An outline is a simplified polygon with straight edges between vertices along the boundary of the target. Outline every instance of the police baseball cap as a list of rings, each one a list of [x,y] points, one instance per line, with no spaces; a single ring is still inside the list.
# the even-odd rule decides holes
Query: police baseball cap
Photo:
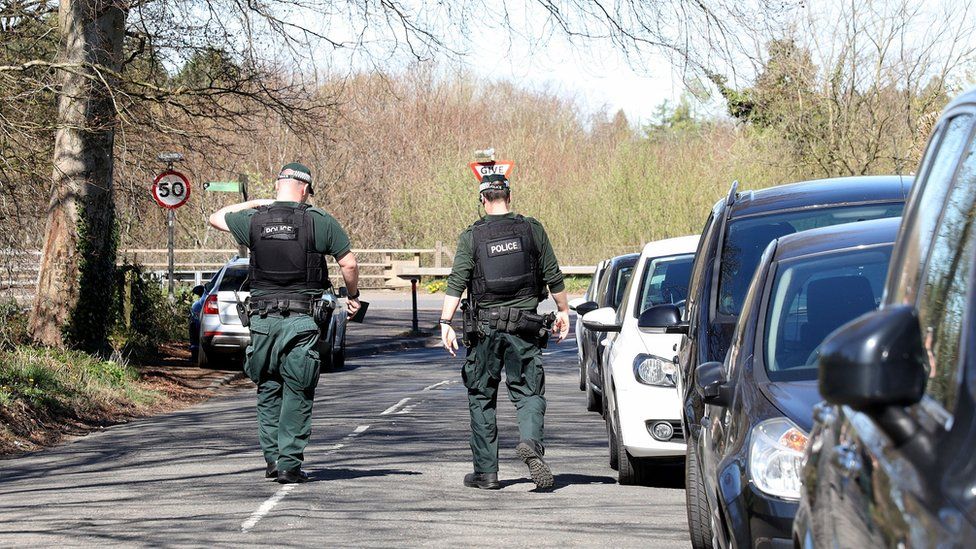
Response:
[[[507,190],[511,188],[509,182],[505,176],[501,174],[489,174],[482,177],[478,192],[484,192],[490,190]]]
[[[314,194],[314,191],[312,187],[312,178],[310,170],[307,166],[297,162],[292,162],[283,166],[277,177],[277,180],[292,179],[303,182],[309,185],[309,194]]]

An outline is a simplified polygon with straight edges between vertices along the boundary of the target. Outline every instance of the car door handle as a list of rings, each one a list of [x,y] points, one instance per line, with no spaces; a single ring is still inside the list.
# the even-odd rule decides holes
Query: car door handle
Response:
[[[858,474],[862,468],[862,461],[855,446],[850,443],[845,443],[834,447],[831,463],[844,477],[851,478]]]

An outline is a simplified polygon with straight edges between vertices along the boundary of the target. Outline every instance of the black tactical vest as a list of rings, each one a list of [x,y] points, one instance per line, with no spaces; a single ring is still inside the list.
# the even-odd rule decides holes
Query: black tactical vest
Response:
[[[543,297],[542,273],[539,264],[539,252],[534,239],[531,225],[521,214],[511,218],[494,219],[489,223],[485,217],[472,225],[472,236],[474,268],[469,288],[469,294],[475,303],[505,300],[527,297]]]
[[[325,256],[316,251],[312,216],[308,214],[309,205],[303,204],[296,207],[276,204],[259,207],[250,222],[250,235],[251,253],[249,271],[251,289],[267,291],[283,294],[292,294],[308,290],[324,290],[329,284],[328,270]]]

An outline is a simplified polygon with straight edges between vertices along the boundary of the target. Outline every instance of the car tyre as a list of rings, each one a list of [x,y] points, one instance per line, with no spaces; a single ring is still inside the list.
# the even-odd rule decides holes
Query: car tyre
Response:
[[[713,537],[710,514],[700,467],[696,453],[692,447],[690,440],[686,450],[685,482],[686,486],[686,504],[688,519],[689,531],[693,549],[713,549]]]
[[[606,406],[606,398],[604,398],[605,413],[604,415],[608,439],[609,459],[609,465],[612,470],[618,470],[619,465],[618,460],[619,455],[618,444],[616,433],[611,420],[610,415]]]
[[[639,484],[641,475],[640,474],[642,464],[639,459],[631,456],[622,443],[622,438],[619,425],[619,418],[615,412],[616,419],[615,434],[617,451],[618,475],[618,483],[621,485],[634,485]]]
[[[581,361],[580,363],[579,370],[580,374],[579,379],[579,388],[581,392],[587,390],[586,369],[585,362]]]
[[[344,329],[342,339],[337,347],[334,337],[333,339],[332,350],[332,369],[337,370],[343,368],[345,363],[346,347],[346,334]]]
[[[197,367],[202,368],[209,368],[210,364],[209,358],[202,344],[198,348],[196,355],[196,363]]]
[[[586,407],[587,411],[601,413],[603,410],[602,401],[598,396],[590,383],[587,380],[586,385]]]

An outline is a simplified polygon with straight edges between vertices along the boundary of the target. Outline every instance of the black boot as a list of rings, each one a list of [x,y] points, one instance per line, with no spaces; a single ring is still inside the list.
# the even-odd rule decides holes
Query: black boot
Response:
[[[544,449],[542,445],[536,441],[532,440],[521,440],[516,448],[516,452],[519,458],[523,460],[528,467],[532,479],[539,488],[552,488],[554,480],[552,473],[548,465],[542,457],[544,453]]]
[[[465,475],[463,483],[467,487],[495,490],[500,488],[497,472],[491,473],[478,473],[476,472]]]
[[[289,471],[279,471],[277,477],[277,483],[284,484],[303,483],[308,481],[308,474],[300,468]]]
[[[277,463],[268,463],[266,469],[266,479],[276,479],[278,476]]]

